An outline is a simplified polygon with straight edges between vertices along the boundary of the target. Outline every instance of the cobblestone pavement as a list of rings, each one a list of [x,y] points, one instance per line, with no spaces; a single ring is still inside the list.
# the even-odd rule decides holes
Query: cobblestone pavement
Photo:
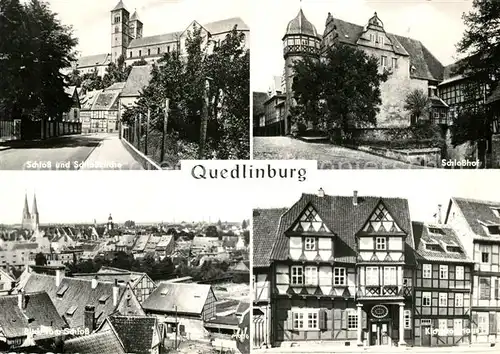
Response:
[[[361,151],[346,148],[325,143],[311,143],[288,137],[283,137],[253,137],[253,153],[254,159],[268,159],[273,160],[277,159],[286,160],[294,159],[305,160],[318,160],[318,169],[415,169],[421,167],[394,160],[374,155]]]

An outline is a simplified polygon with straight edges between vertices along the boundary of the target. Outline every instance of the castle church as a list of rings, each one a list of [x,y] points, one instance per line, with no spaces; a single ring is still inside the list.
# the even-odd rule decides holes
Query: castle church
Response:
[[[25,230],[33,231],[37,231],[39,228],[39,215],[38,211],[36,198],[36,194],[33,195],[33,200],[32,209],[31,213],[28,204],[28,199],[26,193],[25,198],[22,219],[21,228]]]
[[[127,65],[142,60],[152,63],[158,60],[167,52],[178,51],[185,53],[185,45],[188,34],[195,28],[201,28],[201,35],[204,39],[204,44],[211,48],[219,42],[225,39],[226,35],[232,31],[235,26],[239,32],[244,33],[246,46],[248,46],[250,30],[246,23],[239,17],[225,19],[204,24],[192,21],[187,28],[180,31],[150,36],[143,36],[144,26],[136,10],[131,15],[122,0],[110,11],[111,39],[110,53],[106,53],[82,57],[77,60],[76,67],[82,75],[96,70],[101,77],[105,74],[107,66],[112,62],[116,62],[120,56],[124,57]]]

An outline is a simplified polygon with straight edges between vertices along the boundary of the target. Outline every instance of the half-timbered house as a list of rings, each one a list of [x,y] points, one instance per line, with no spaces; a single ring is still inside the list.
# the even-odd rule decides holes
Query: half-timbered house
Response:
[[[451,225],[460,237],[466,251],[473,259],[475,266],[473,277],[473,282],[471,304],[471,322],[472,342],[485,342],[494,343],[500,341],[500,261],[499,257],[500,241],[500,202],[491,202],[460,198],[451,198],[446,215],[445,223]]]
[[[423,346],[446,346],[470,343],[471,332],[470,327],[470,305],[473,264],[472,260],[468,257],[462,244],[456,232],[448,225],[439,224],[435,225],[413,222],[413,233],[415,238],[418,267],[416,271],[414,324],[415,344]]]
[[[274,343],[306,341],[334,341],[356,345],[405,345],[412,340],[411,322],[412,314],[412,283],[415,261],[413,249],[414,243],[407,200],[397,198],[359,197],[355,191],[353,196],[327,196],[322,189],[316,194],[305,194],[290,208],[280,218],[271,255],[271,314],[272,322],[271,335]]]

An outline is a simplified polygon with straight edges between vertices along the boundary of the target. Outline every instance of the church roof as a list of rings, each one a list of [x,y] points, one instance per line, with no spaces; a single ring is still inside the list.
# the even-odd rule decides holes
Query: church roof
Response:
[[[319,38],[317,31],[314,25],[309,21],[308,21],[303,12],[301,8],[296,17],[289,22],[287,26],[286,35],[292,35],[301,34]]]
[[[116,5],[112,11],[116,11],[124,9],[126,10],[126,9],[122,0],[120,0],[117,5]]]
[[[131,17],[130,16],[130,21],[136,21],[134,20],[140,21],[137,11],[135,10]]]
[[[84,56],[80,57],[77,61],[77,69],[82,68],[100,66],[107,65],[111,62],[111,58],[110,54],[98,54],[96,55]]]

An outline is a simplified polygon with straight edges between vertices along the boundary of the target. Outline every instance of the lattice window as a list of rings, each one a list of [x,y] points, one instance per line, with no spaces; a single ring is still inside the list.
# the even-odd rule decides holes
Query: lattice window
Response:
[[[296,329],[303,329],[304,327],[304,313],[300,312],[294,312],[293,315],[293,328]]]
[[[386,250],[387,248],[387,239],[384,237],[376,237],[376,243],[375,241],[376,246],[376,250]]]
[[[411,311],[409,310],[404,310],[404,328],[407,329],[411,329]]]
[[[423,292],[422,295],[422,306],[429,307],[431,306],[431,293],[429,292]]]
[[[458,293],[456,294],[455,295],[455,307],[463,307],[464,303],[463,304],[464,296],[462,293]]]
[[[363,231],[368,232],[401,232],[401,229],[397,225],[392,217],[382,203],[380,203],[375,210],[371,216],[368,223],[364,227]]]
[[[396,267],[384,267],[384,285],[396,285],[397,283],[397,274]]]
[[[366,285],[369,286],[374,286],[380,285],[379,282],[379,271],[378,267],[367,267],[366,270]]]
[[[440,265],[439,268],[439,278],[442,279],[448,279],[448,266],[446,265]]]
[[[304,281],[303,270],[302,266],[292,266],[292,285],[302,285]]]
[[[490,279],[488,278],[479,278],[479,288],[480,300],[489,300],[491,297],[491,286]]]
[[[347,319],[348,328],[349,330],[353,330],[358,328],[358,318],[357,314],[353,313],[349,313]]]
[[[318,312],[309,312],[308,315],[308,328],[311,329],[318,329]]]
[[[456,276],[455,274],[456,280],[464,280],[464,266],[456,266]]]
[[[448,296],[447,293],[439,293],[439,306],[442,307],[446,307],[447,305],[447,300]]]
[[[423,278],[428,279],[430,279],[432,275],[432,265],[430,264],[423,264]]]
[[[305,240],[305,250],[310,251],[316,250],[316,239],[312,237],[306,237]]]
[[[316,211],[312,206],[308,206],[306,210],[305,210],[300,218],[299,222],[294,226],[294,231],[299,232],[330,232]]]
[[[317,285],[318,283],[318,268],[314,266],[306,266],[305,269],[305,284],[308,285]]]
[[[346,285],[346,269],[344,268],[334,268],[334,285]]]

